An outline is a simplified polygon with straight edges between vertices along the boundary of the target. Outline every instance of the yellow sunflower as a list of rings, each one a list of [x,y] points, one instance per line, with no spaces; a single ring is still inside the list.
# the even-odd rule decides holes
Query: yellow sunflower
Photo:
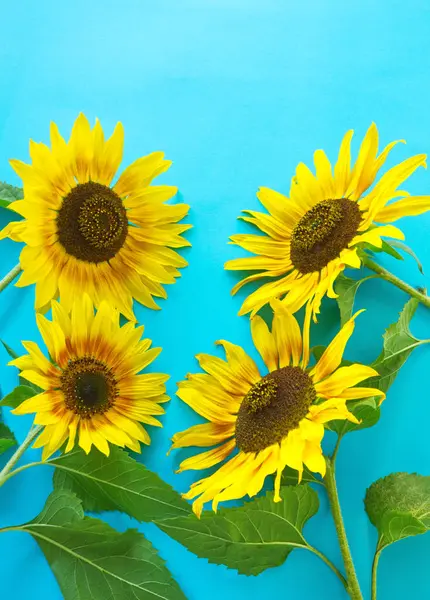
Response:
[[[170,376],[158,373],[137,374],[158,356],[162,348],[150,348],[151,340],[142,338],[143,326],[136,327],[129,322],[119,327],[119,312],[103,301],[95,315],[89,295],[84,294],[82,298],[74,301],[70,315],[56,300],[52,302],[52,322],[38,313],[37,318],[38,326],[52,361],[48,360],[34,342],[22,342],[28,354],[8,363],[19,368],[24,378],[45,390],[24,402],[11,412],[18,415],[36,413],[34,423],[45,427],[33,447],[44,447],[42,456],[45,460],[68,440],[65,452],[71,451],[78,437],[78,444],[87,454],[93,445],[109,456],[109,442],[122,447],[126,446],[140,453],[140,442],[150,444],[150,436],[141,423],[158,426],[162,424],[152,415],[162,415],[164,411],[160,404],[169,400],[165,392],[165,382]]]
[[[430,196],[408,197],[408,193],[397,189],[419,166],[425,166],[426,154],[416,155],[389,169],[369,191],[395,142],[390,143],[378,156],[378,130],[372,123],[365,136],[355,163],[351,169],[351,142],[353,131],[348,131],[343,139],[334,171],[324,151],[318,149],[314,155],[316,176],[303,163],[299,164],[292,180],[289,198],[268,188],[261,188],[256,195],[269,214],[246,210],[247,215],[239,218],[258,227],[265,235],[240,234],[231,236],[231,242],[258,256],[234,259],[227,262],[225,268],[231,270],[258,271],[239,282],[232,290],[233,295],[245,284],[266,278],[277,279],[265,283],[246,298],[238,314],[254,314],[274,297],[283,299],[293,314],[308,302],[312,304],[314,315],[318,314],[322,296],[337,297],[332,287],[338,275],[347,267],[360,268],[361,260],[357,251],[364,242],[380,249],[383,237],[404,239],[403,233],[390,223],[404,216],[418,215],[430,209]],[[399,201],[388,203],[395,197]]]
[[[255,495],[261,490],[266,476],[276,472],[275,487],[275,501],[281,501],[279,494],[281,475],[286,465],[297,470],[300,482],[304,464],[313,472],[325,475],[326,466],[321,447],[325,422],[345,419],[357,423],[357,418],[347,409],[348,400],[377,396],[382,400],[386,396],[379,390],[367,387],[352,387],[377,373],[373,368],[359,364],[339,367],[345,346],[353,331],[355,316],[348,321],[332,341],[314,367],[309,368],[309,327],[305,325],[303,336],[295,318],[280,301],[272,301],[274,314],[271,332],[261,317],[255,315],[251,320],[252,339],[269,372],[262,376],[255,363],[242,348],[222,340],[216,343],[223,345],[227,360],[203,354],[196,356],[205,373],[188,375],[188,379],[179,383],[178,397],[210,422],[194,426],[173,436],[172,448],[217,446],[183,461],[178,470],[207,469],[229,458],[216,472],[192,485],[185,498],[194,499],[193,510],[199,517],[205,502],[212,500],[215,511],[219,502]]]
[[[85,115],[80,114],[75,123],[68,144],[61,136],[55,124],[51,123],[51,149],[43,144],[30,141],[31,166],[15,159],[10,164],[23,181],[24,199],[11,203],[8,207],[23,216],[25,220],[8,224],[0,234],[0,239],[7,237],[26,244],[19,257],[23,273],[16,285],[23,286],[36,283],[35,309],[44,311],[59,294],[62,304],[69,309],[74,296],[85,290],[97,307],[105,299],[129,319],[133,319],[133,298],[150,308],[159,309],[153,297],[167,298],[163,284],[173,283],[180,275],[178,268],[186,266],[187,262],[173,249],[191,245],[179,235],[192,226],[177,223],[188,213],[189,206],[185,204],[166,205],[165,202],[176,194],[178,188],[171,186],[150,186],[152,180],[169,168],[171,162],[164,159],[163,152],[156,152],[137,160],[124,170],[116,182],[111,184],[122,159],[124,134],[122,124],[118,123],[111,137],[105,141],[102,128],[98,120],[92,130]]]

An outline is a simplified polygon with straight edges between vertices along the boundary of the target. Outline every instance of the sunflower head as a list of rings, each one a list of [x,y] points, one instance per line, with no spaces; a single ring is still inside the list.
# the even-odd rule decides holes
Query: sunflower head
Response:
[[[92,129],[85,116],[80,114],[74,125],[70,139],[66,144],[55,125],[51,124],[51,147],[30,141],[31,165],[14,160],[10,163],[23,181],[24,199],[11,203],[8,207],[24,217],[23,221],[9,223],[0,234],[0,239],[7,237],[26,244],[20,255],[20,263],[23,270],[18,287],[36,283],[36,309],[44,311],[49,307],[51,300],[59,296],[68,311],[71,307],[71,299],[85,289],[97,307],[104,299],[130,319],[134,319],[132,304],[134,298],[149,308],[158,309],[153,297],[167,298],[163,284],[173,283],[180,274],[178,269],[188,264],[174,249],[190,244],[180,236],[191,226],[177,223],[187,214],[189,207],[185,204],[164,204],[178,192],[175,186],[150,186],[154,178],[168,169],[171,163],[165,160],[162,152],[156,152],[135,161],[113,182],[122,159],[123,143],[123,127],[119,122],[110,138],[106,140],[99,121]]]
[[[324,432],[324,424],[332,420],[348,420],[357,423],[357,419],[349,410],[346,402],[350,400],[376,396],[383,400],[384,394],[379,390],[368,387],[355,387],[357,383],[377,374],[373,368],[359,364],[340,366],[346,344],[354,329],[355,316],[348,321],[328,346],[315,366],[309,368],[309,351],[308,326],[311,312],[308,307],[303,335],[295,318],[281,301],[272,301],[274,315],[271,331],[259,315],[251,318],[251,332],[254,343],[264,362],[268,372],[262,375],[254,362],[242,348],[225,341],[219,342],[226,352],[226,360],[207,355],[197,356],[204,373],[192,375],[180,383],[177,394],[180,398],[208,421],[173,436],[173,448],[193,446],[202,447],[215,447],[182,462],[179,470],[209,468],[229,459],[211,475],[194,483],[185,498],[194,499],[193,510],[199,516],[206,501],[212,501],[215,511],[219,502],[258,494],[267,476],[275,472],[275,501],[281,500],[279,494],[282,470],[287,466],[297,470],[300,482],[304,466],[324,477],[326,466],[321,447]]]
[[[158,356],[160,348],[151,348],[151,339],[141,339],[144,326],[136,327],[130,322],[120,328],[118,312],[103,301],[95,315],[89,296],[84,294],[82,298],[74,302],[70,315],[54,300],[52,304],[52,322],[39,314],[36,319],[51,360],[47,359],[34,342],[22,342],[28,354],[9,362],[19,368],[23,377],[43,389],[41,393],[25,401],[14,410],[14,414],[36,413],[34,423],[45,427],[35,443],[35,447],[43,447],[43,459],[47,458],[67,441],[66,452],[70,451],[77,441],[87,454],[93,445],[105,454],[109,455],[109,443],[140,452],[140,442],[150,444],[150,436],[142,424],[160,426],[160,422],[154,417],[165,413],[160,405],[169,399],[165,392],[166,375],[158,373],[138,374]]]
[[[355,165],[351,165],[351,140],[353,132],[349,130],[342,141],[337,161],[333,168],[325,153],[321,149],[314,153],[315,175],[301,162],[292,180],[289,198],[268,188],[261,188],[257,195],[269,214],[246,210],[242,219],[258,228],[264,235],[240,234],[231,237],[231,241],[256,256],[231,260],[226,263],[226,269],[235,270],[259,271],[242,280],[231,291],[235,293],[245,284],[267,278],[271,279],[246,298],[239,314],[255,313],[273,298],[282,298],[293,314],[308,302],[312,305],[314,317],[318,314],[322,298],[326,295],[336,297],[333,285],[338,275],[347,267],[360,268],[361,260],[358,251],[365,243],[381,249],[383,237],[403,239],[403,232],[389,223],[403,216],[420,214],[430,208],[430,196],[409,197],[397,188],[420,166],[425,166],[426,155],[414,156],[393,167],[377,181],[377,176],[395,142],[391,143],[378,155],[378,131],[373,123],[363,139]],[[392,198],[403,198],[391,203]]]

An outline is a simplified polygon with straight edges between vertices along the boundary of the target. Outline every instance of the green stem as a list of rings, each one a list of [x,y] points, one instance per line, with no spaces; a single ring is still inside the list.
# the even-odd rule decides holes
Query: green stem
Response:
[[[348,585],[346,579],[333,563],[322,553],[320,551],[313,547],[308,545],[307,549],[314,553],[317,556],[332,570],[339,579],[346,589],[348,589]]]
[[[430,297],[423,293],[422,293],[413,287],[394,275],[371,259],[367,256],[362,256],[362,264],[375,272],[383,279],[389,282],[416,299],[426,307],[430,307]]]
[[[327,469],[325,479],[327,492],[334,521],[341,552],[345,568],[347,583],[347,590],[352,600],[363,600],[363,598],[355,570],[347,538],[339,501],[335,477],[335,473],[334,462],[330,457],[326,457]]]
[[[25,439],[15,452],[11,458],[0,472],[0,487],[13,475],[18,471],[18,469],[15,471],[11,472],[13,468],[18,461],[33,441],[42,430],[44,426],[37,426],[31,428]],[[19,470],[24,470],[21,468]]]
[[[377,570],[380,556],[382,549],[377,549],[374,558],[372,566],[371,592],[371,600],[377,600]]]
[[[10,270],[3,279],[0,280],[0,292],[4,290],[15,278],[21,271],[21,267],[20,264],[18,264]]]

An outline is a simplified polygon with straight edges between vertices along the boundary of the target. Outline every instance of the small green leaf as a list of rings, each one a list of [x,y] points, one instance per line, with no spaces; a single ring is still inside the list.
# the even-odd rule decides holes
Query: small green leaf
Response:
[[[41,514],[34,521],[12,529],[31,534],[43,552],[56,577],[65,600],[128,600],[132,597],[136,600],[186,600],[180,589],[172,578],[163,561],[147,539],[135,530],[129,530],[124,533],[119,533],[100,520],[84,517],[82,507],[76,496],[64,490],[56,490],[48,498]]]
[[[6,351],[12,359],[14,359],[18,358],[18,354],[5,342],[2,340],[0,340],[2,344]]]
[[[298,483],[298,471],[287,466],[284,469],[282,473],[281,485],[284,486],[291,485],[296,486]],[[306,467],[304,467],[301,483],[303,484],[310,483],[316,483],[322,485],[324,485],[323,479],[319,478]]]
[[[59,456],[48,461],[57,468],[54,475],[54,489],[66,489],[75,493],[82,499],[85,510],[94,512],[114,510],[124,512],[140,521],[149,521],[168,518],[180,515],[187,515],[191,512],[188,503],[170,486],[143,465],[134,460],[124,451],[112,445],[109,458],[94,448],[88,456],[80,449]]]
[[[310,353],[314,356],[315,362],[316,364],[322,356],[325,350],[326,350],[326,346],[322,345],[318,345],[313,347],[310,349]]]
[[[416,474],[400,473],[393,473],[374,482],[367,490],[365,498],[365,508],[371,522],[377,528],[379,536],[378,545],[378,551],[391,544],[404,538],[425,533],[430,527],[430,477]]]
[[[389,244],[385,240],[381,240],[382,244],[381,247],[377,247],[367,242],[365,243],[361,243],[358,251],[358,255],[367,256],[366,250],[371,252],[373,254],[384,252],[389,255],[398,260],[403,260],[402,255],[398,252]]]
[[[34,390],[34,394],[33,395],[39,394],[39,393],[43,392],[43,389],[22,377],[23,376],[19,376],[19,381],[20,385],[28,387]],[[11,358],[15,360],[15,359],[19,357],[19,355],[7,344],[2,340],[0,340],[1,343]]]
[[[389,243],[390,246],[393,246],[399,248],[414,259],[421,274],[424,275],[423,267],[421,262],[415,252],[407,245],[405,243],[398,240],[391,240]]]
[[[6,183],[7,182],[0,182],[0,206],[7,207],[10,202],[20,199],[24,197],[22,188],[16,187]]]
[[[22,402],[36,395],[37,392],[32,387],[25,385],[21,385],[16,387],[13,391],[4,397],[0,402],[0,406],[5,406],[13,408],[17,408]]]
[[[309,548],[302,534],[303,525],[317,512],[319,505],[317,493],[306,485],[295,486],[281,487],[282,502],[277,503],[273,502],[273,493],[269,493],[264,497],[253,500],[238,508],[223,508],[216,515],[211,511],[204,512],[199,520],[193,513],[187,517],[179,517],[157,522],[158,527],[199,557],[208,559],[211,563],[222,564],[243,574],[250,575],[257,575],[268,568],[277,566],[283,563],[294,548]]]
[[[393,248],[394,245],[391,240],[389,243],[385,240],[381,240],[382,242],[381,250],[387,254],[397,259],[398,260],[403,260],[403,259],[402,255]]]
[[[10,448],[16,445],[16,440],[14,435],[12,431],[4,424],[1,411],[0,409],[0,455],[7,451]]]
[[[355,280],[344,275],[340,274],[337,278],[335,284],[335,291],[338,296],[336,300],[339,307],[341,319],[341,327],[352,317],[355,298],[358,289],[363,282],[376,277],[376,275],[371,275],[358,280]]]
[[[380,417],[380,411],[379,398],[373,397],[348,402],[348,408],[360,422],[356,424],[346,420],[334,420],[327,423],[326,428],[337,433],[341,437],[347,433],[371,427],[377,423]]]

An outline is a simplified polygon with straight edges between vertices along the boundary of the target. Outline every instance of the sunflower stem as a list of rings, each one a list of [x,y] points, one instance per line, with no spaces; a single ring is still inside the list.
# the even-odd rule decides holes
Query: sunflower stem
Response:
[[[334,462],[330,457],[326,457],[327,468],[325,478],[327,492],[336,530],[345,569],[347,582],[347,591],[353,600],[363,600],[363,598],[353,562],[347,538],[339,501],[338,493],[336,483]]]
[[[382,549],[377,548],[376,552],[375,553],[373,562],[372,567],[371,590],[371,600],[377,600],[377,570],[380,556]]]
[[[12,456],[1,471],[0,474],[0,488],[14,473],[12,470],[15,465],[24,453],[28,448],[32,442],[39,434],[42,430],[44,426],[32,426],[25,439]]]
[[[20,264],[18,264],[10,270],[3,279],[0,280],[0,292],[4,290],[15,278],[21,271],[21,267]]]
[[[377,273],[379,277],[389,282],[416,299],[426,307],[430,307],[430,297],[411,286],[378,264],[367,256],[362,256],[362,264]]]

